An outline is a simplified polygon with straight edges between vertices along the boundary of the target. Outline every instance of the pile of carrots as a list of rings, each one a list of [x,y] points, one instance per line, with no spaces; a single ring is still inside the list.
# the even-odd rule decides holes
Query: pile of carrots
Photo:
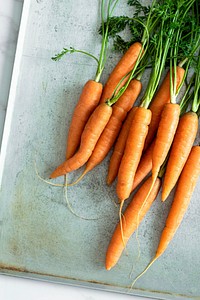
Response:
[[[107,249],[105,266],[108,271],[114,267],[119,260],[131,235],[138,229],[139,225],[147,213],[162,187],[162,201],[166,200],[174,187],[176,186],[174,198],[155,256],[145,271],[164,253],[183,219],[189,204],[200,173],[200,145],[194,145],[198,130],[200,95],[200,63],[199,50],[200,40],[199,11],[198,0],[180,1],[153,1],[146,18],[137,18],[143,29],[142,39],[132,44],[112,71],[104,87],[99,81],[105,65],[109,32],[109,22],[114,20],[112,16],[115,7],[118,1],[108,1],[106,20],[105,19],[105,1],[102,1],[102,48],[95,79],[87,81],[74,111],[68,133],[66,153],[66,160],[51,173],[51,179],[61,176],[76,170],[86,164],[86,168],[76,184],[90,171],[103,161],[113,147],[108,169],[107,184],[111,185],[117,178],[116,192],[120,203],[119,214],[119,220]],[[139,106],[133,106],[142,90],[141,79],[145,69],[150,65],[152,70],[147,88]],[[195,61],[194,72],[180,101],[176,100],[188,77],[188,73]],[[165,71],[168,64],[168,72],[160,85],[161,77]],[[123,212],[123,203],[129,199],[129,204]],[[140,184],[132,199],[128,198]],[[183,51],[187,40],[188,46],[187,51]]]

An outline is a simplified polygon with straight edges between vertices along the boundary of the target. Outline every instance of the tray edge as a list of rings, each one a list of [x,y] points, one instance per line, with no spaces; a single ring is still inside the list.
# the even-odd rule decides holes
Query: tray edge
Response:
[[[10,87],[9,92],[7,107],[5,119],[4,124],[2,140],[0,143],[0,190],[1,188],[2,180],[6,155],[6,151],[9,138],[9,135],[12,118],[12,114],[14,106],[15,99],[18,80],[18,76],[20,71],[20,65],[23,51],[23,47],[26,30],[26,27],[28,19],[29,11],[31,0],[24,0],[22,11],[20,24],[16,49],[14,61],[12,74]]]

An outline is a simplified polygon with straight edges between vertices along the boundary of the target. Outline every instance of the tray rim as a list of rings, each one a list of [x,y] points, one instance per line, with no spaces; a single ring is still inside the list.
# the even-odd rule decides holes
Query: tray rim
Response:
[[[10,126],[11,128],[12,114],[15,100],[18,81],[18,77],[20,70],[20,66],[23,50],[23,46],[25,38],[26,31],[26,27],[28,20],[29,11],[31,2],[31,0],[24,0],[23,3],[22,11],[19,29],[18,37],[17,41],[13,67],[10,86],[6,112],[3,130],[2,140],[0,142],[0,189],[1,191],[2,180],[3,176],[4,166],[6,155],[6,151],[9,138]]]
[[[125,292],[127,288],[111,285],[107,285],[106,283],[102,283],[89,281],[85,281],[80,279],[61,277],[49,274],[36,273],[33,271],[23,270],[6,266],[0,265],[0,275],[10,276],[13,277],[41,281],[45,282],[62,284],[70,286],[99,290],[106,292],[121,293],[119,294],[133,296],[146,297],[150,299],[160,299],[166,300],[175,299],[179,300],[190,299],[199,299],[199,296],[192,296],[180,294],[176,294],[165,292],[160,292],[148,290],[139,289],[134,289],[130,292]],[[26,28],[28,20],[29,12],[31,4],[31,0],[24,0],[23,3],[20,23],[17,41],[12,73],[6,112],[4,123],[2,139],[0,142],[0,190],[1,192],[2,181],[6,156],[6,152],[9,139],[10,127],[11,129],[12,116],[16,95],[18,80],[18,76],[20,72],[20,67],[21,61],[23,54],[23,48],[26,32]]]
[[[158,291],[145,290],[138,288],[130,290],[124,287],[116,286],[98,282],[86,281],[79,279],[74,278],[51,275],[51,274],[36,273],[33,271],[23,270],[15,268],[9,268],[9,266],[4,267],[0,266],[0,275],[13,276],[11,277],[21,278],[39,281],[60,284],[77,287],[82,287],[82,288],[98,290],[105,292],[119,293],[119,294],[123,295],[136,296],[141,298],[145,297],[149,299],[167,300],[178,299],[176,300],[196,299],[200,298],[197,296],[192,296],[188,295],[171,293],[167,292],[156,292]]]

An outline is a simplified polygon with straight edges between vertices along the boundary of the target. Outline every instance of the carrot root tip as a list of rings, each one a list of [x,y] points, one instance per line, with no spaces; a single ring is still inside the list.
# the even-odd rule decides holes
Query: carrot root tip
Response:
[[[167,194],[164,192],[162,192],[161,197],[162,202],[163,202],[168,198],[169,194]]]
[[[156,256],[147,266],[144,270],[144,271],[141,272],[134,280],[131,285],[130,290],[132,289],[135,284],[138,280],[139,279],[144,275],[153,264],[156,260],[157,258]]]
[[[84,177],[88,172],[86,169],[77,180],[69,184],[66,185],[69,187],[71,187],[79,183]]]

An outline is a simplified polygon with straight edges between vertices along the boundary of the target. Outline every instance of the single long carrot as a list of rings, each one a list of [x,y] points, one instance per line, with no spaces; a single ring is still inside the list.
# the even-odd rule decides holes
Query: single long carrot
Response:
[[[148,148],[152,141],[156,133],[159,123],[161,116],[162,111],[166,103],[169,103],[171,98],[170,91],[170,72],[168,71],[163,81],[149,107],[152,112],[152,117],[151,122],[149,126],[149,129],[148,134],[145,141],[144,151]],[[178,89],[183,79],[185,72],[185,71],[182,67],[176,66],[176,90]]]
[[[162,193],[162,201],[164,201],[168,196],[175,185],[179,177],[188,157],[192,147],[197,134],[198,128],[198,117],[196,113],[192,112],[186,112],[180,119],[174,139],[170,153],[163,184]]]
[[[147,150],[146,150],[142,156],[136,172],[133,183],[132,187],[132,191],[136,188],[149,173],[152,169],[152,154],[154,147],[155,143],[155,139]]]
[[[114,181],[117,176],[117,175],[122,157],[123,155],[129,131],[133,118],[135,112],[137,108],[138,107],[133,107],[128,114],[128,115],[122,127],[114,148],[109,164],[107,179],[107,184],[109,185]]]
[[[77,169],[84,165],[90,157],[99,138],[110,118],[112,114],[112,107],[111,107],[105,103],[100,103],[102,104],[99,104],[90,117],[85,127],[81,137],[81,142],[79,150],[77,151],[75,155],[68,160],[63,163],[59,166],[56,169],[50,176],[50,178],[55,178],[59,176],[65,175],[67,173]],[[98,119],[98,124],[97,122]]]
[[[101,103],[104,102],[112,97],[113,93],[118,91],[126,82],[128,80],[128,76],[125,76],[133,69],[135,65],[142,48],[142,44],[138,42],[132,44],[127,51],[122,57],[111,73],[106,83],[105,83],[101,99]],[[119,83],[118,89],[115,91],[116,88]]]
[[[138,279],[143,276],[152,265],[165,251],[172,240],[182,221],[187,210],[200,173],[200,146],[193,146],[189,156],[181,174],[179,179],[175,193],[173,202],[169,213],[167,218],[166,223],[159,242],[155,256],[152,260],[144,270],[143,272],[138,275],[132,284],[132,287]]]
[[[179,119],[180,113],[180,107],[178,104],[172,103],[167,103],[165,105],[161,115],[161,120],[160,120],[156,138],[155,141],[154,147],[152,151],[152,184],[150,188],[149,192],[146,197],[145,201],[147,201],[149,195],[153,187],[162,165],[163,165],[166,160],[169,150],[173,141],[177,126],[178,126]]]
[[[167,103],[164,107],[164,108],[161,115],[161,120],[160,120],[154,147],[152,154],[152,180],[156,180],[155,179],[158,175],[161,166],[164,162],[166,158],[173,141],[176,130],[178,125],[180,113],[180,106],[177,104],[171,103]]]
[[[117,263],[129,239],[139,225],[150,208],[153,202],[156,198],[161,186],[161,181],[158,177],[151,192],[145,204],[143,202],[145,197],[148,192],[152,182],[150,176],[140,188],[133,197],[133,198],[123,214],[122,223],[123,233],[124,239],[122,239],[121,228],[120,222],[116,227],[108,247],[106,255],[106,269],[109,270]]]
[[[158,247],[156,253],[156,258],[162,255],[166,249],[169,243],[172,239],[181,223],[186,211],[188,207],[196,184],[200,173],[200,146],[193,146],[183,170],[179,179],[171,209],[167,218],[165,227],[162,233]]]
[[[105,67],[108,46],[109,30],[110,23],[111,17],[119,0],[116,0],[113,4],[113,0],[109,0],[107,4],[105,1],[101,1],[101,17],[102,27],[101,25],[102,33],[102,37],[101,48],[99,58],[86,51],[73,48],[73,47],[68,48],[63,48],[61,52],[52,57],[53,61],[58,61],[68,53],[80,53],[88,56],[93,59],[97,62],[97,66],[96,73],[94,80],[87,81],[83,89],[78,102],[73,113],[72,119],[68,133],[66,152],[66,159],[71,158],[75,153],[80,144],[81,139],[81,135],[86,124],[91,114],[99,103],[102,93],[103,87],[101,83],[99,83],[103,71]]]
[[[66,155],[66,159],[68,159],[72,157],[75,153],[80,144],[81,136],[81,135],[86,124],[91,114],[94,110],[98,104],[100,100],[103,88],[102,84],[93,80],[89,80],[84,86],[78,102],[74,110],[71,122],[68,133],[67,144]]]
[[[137,99],[140,93],[142,86],[141,82],[137,79],[133,79],[124,93],[119,99],[113,106],[113,110],[112,115],[108,122],[97,143],[87,163],[86,168],[84,172],[85,174],[91,170],[97,165],[102,162],[112,147],[118,135],[121,128],[122,124],[128,113]]]
[[[151,119],[151,111],[143,107],[138,107],[134,114],[131,126],[126,143],[124,154],[122,158],[121,163],[119,168],[117,186],[117,194],[120,201],[122,202],[129,197],[131,192],[134,178],[137,169],[142,153],[146,136],[148,132],[148,127],[150,123]]]

